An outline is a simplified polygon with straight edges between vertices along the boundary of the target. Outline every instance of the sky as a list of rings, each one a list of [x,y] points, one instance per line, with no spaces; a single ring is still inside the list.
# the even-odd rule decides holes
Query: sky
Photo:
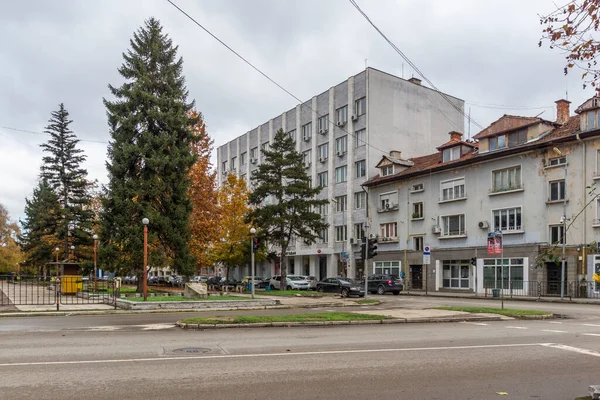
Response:
[[[43,153],[38,146],[48,139],[43,132],[51,113],[63,102],[74,122],[71,126],[87,156],[88,178],[107,183],[105,164],[107,143],[110,138],[103,98],[111,99],[107,85],[120,86],[124,81],[117,72],[132,35],[149,17],[156,17],[179,49],[190,97],[204,116],[208,131],[217,147],[294,107],[298,102],[240,60],[165,0],[21,0],[3,2],[0,17],[0,200],[14,220],[24,217],[25,198],[30,198],[37,181]],[[578,73],[563,74],[564,54],[538,45],[542,30],[538,15],[552,12],[556,6],[552,0],[454,0],[356,0],[362,9],[437,88],[466,101],[465,109],[478,124],[486,126],[504,114],[532,116],[542,113],[541,117],[552,120],[556,118],[554,101],[567,96],[572,103],[571,111],[594,94],[592,88],[584,89]],[[347,0],[172,0],[219,38],[300,99],[307,100],[363,70],[366,65],[406,78],[416,75],[396,52],[387,44]],[[479,131],[471,125],[471,136]]]

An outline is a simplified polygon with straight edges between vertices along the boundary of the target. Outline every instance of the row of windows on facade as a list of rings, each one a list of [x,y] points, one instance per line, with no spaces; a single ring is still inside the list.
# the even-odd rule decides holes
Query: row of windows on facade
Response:
[[[335,154],[338,156],[342,156],[346,154],[348,150],[348,134],[335,139]],[[319,157],[319,161],[323,163],[329,159],[329,141],[318,146],[317,150]],[[358,148],[366,144],[366,130],[365,128],[355,131],[355,138],[354,147]],[[255,164],[258,160],[258,147],[255,147],[250,150],[250,163]],[[244,167],[248,163],[247,151],[240,154],[239,164],[240,168]],[[312,160],[312,150],[309,149],[303,152],[304,159],[306,166]],[[236,170],[237,166],[237,157],[233,156],[230,160],[231,170]],[[261,152],[264,160],[264,151],[269,150],[269,142],[266,142],[261,145]],[[226,160],[222,162],[222,171],[224,172],[228,170],[228,161]]]
[[[483,285],[487,288],[503,288],[524,289],[524,258],[506,258],[504,259],[483,259],[483,272],[484,278]],[[442,287],[454,289],[467,289],[471,287],[472,279],[470,260],[442,260]],[[373,264],[375,274],[390,274],[399,275],[402,270],[402,261],[375,261]]]

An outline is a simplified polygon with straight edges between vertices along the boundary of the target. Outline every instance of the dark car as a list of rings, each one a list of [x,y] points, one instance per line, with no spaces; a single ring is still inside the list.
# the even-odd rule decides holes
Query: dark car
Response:
[[[218,276],[210,276],[209,278],[208,276],[207,282],[206,280],[207,285],[212,285],[219,286],[222,278]]]
[[[150,285],[156,285],[158,282],[158,276],[152,276],[147,278],[147,284]]]
[[[334,293],[339,293],[343,297],[347,297],[352,295],[356,295],[360,297],[364,297],[365,293],[364,289],[364,285],[359,282],[352,279],[346,278],[327,278],[322,280],[317,283],[317,292]]]
[[[368,291],[373,294],[378,293],[376,294],[382,295],[388,292],[392,292],[395,295],[399,295],[403,288],[403,280],[398,275],[390,274],[376,274],[368,276]]]

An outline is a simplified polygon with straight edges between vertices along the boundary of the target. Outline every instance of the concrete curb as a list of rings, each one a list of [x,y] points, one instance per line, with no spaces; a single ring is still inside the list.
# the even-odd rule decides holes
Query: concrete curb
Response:
[[[462,322],[477,321],[498,321],[502,320],[501,316],[473,316],[471,317],[459,316],[453,317],[421,318],[402,318],[378,320],[335,321],[282,322],[262,323],[226,324],[189,324],[177,321],[176,326],[185,329],[215,329],[238,328],[256,328],[279,327],[325,327],[345,325],[362,325],[420,323]]]
[[[526,315],[518,317],[514,317],[517,319],[526,320],[539,320],[554,319],[555,317],[553,313],[546,315]]]
[[[504,297],[504,301],[522,301],[533,302],[550,303],[573,304],[587,304],[600,305],[600,300],[569,299],[551,298],[515,297]],[[402,292],[400,296],[426,297],[447,298],[473,300],[478,300],[501,301],[501,298],[497,298],[482,296],[465,296],[449,294],[432,294],[408,293]]]

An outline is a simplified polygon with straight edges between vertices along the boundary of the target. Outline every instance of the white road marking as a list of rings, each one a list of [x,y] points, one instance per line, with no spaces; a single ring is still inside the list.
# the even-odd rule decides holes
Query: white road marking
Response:
[[[485,326],[490,325],[486,323],[472,322],[464,321],[460,323],[465,324],[467,324],[481,326]]]
[[[521,329],[523,330],[530,329],[526,327],[514,326],[506,326],[506,328],[511,329]]]
[[[600,337],[600,334],[594,333],[582,333],[582,335],[587,336],[595,336]]]
[[[571,346],[564,345],[558,344],[548,343],[546,344],[542,344],[542,346],[559,349],[578,353],[583,354],[589,355],[597,357],[600,357],[600,353],[595,351],[580,348]]]
[[[482,349],[499,348],[524,347],[547,346],[552,343],[523,343],[521,344],[481,345],[463,346],[455,346],[433,347],[411,348],[371,349],[343,350],[320,351],[300,352],[268,353],[264,354],[238,354],[177,357],[145,358],[119,359],[97,360],[57,361],[35,362],[9,363],[1,363],[0,367],[31,366],[56,365],[106,364],[113,363],[149,362],[162,361],[214,359],[258,358],[273,357],[281,357],[311,355],[331,355],[344,354],[379,353],[401,352],[424,351],[457,350]]]
[[[588,324],[586,323],[581,325],[585,326],[596,327],[600,327],[600,324]]]
[[[567,333],[567,331],[557,330],[546,330],[544,329],[540,331],[546,332],[559,333]]]
[[[120,329],[122,327],[116,326],[98,326],[94,327],[84,328],[85,329],[88,331],[115,331]]]
[[[563,322],[553,321],[547,321],[548,323],[553,324],[563,324]]]

